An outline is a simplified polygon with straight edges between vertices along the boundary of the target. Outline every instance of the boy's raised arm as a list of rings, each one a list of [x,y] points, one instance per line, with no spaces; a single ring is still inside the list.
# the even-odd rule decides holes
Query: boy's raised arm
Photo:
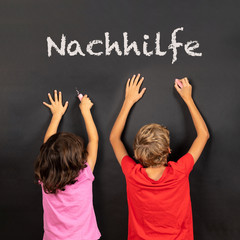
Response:
[[[93,105],[93,104],[89,98],[88,99],[87,95],[84,95],[82,99],[81,98],[81,102],[79,105],[82,115],[84,119],[85,124],[88,137],[88,141],[87,150],[88,154],[87,158],[87,162],[93,172],[96,163],[97,157],[98,147],[98,143],[99,139],[97,129],[96,127],[90,110]]]
[[[194,163],[197,163],[196,162],[200,156],[210,136],[209,132],[204,120],[201,115],[196,106],[192,98],[192,87],[189,83],[187,78],[184,78],[180,80],[183,86],[181,89],[178,85],[176,81],[175,83],[175,87],[178,92],[182,98],[185,102],[189,110],[197,133],[197,136],[194,141],[188,152],[192,155],[194,159]]]
[[[52,114],[52,118],[48,128],[45,135],[44,139],[44,143],[53,135],[58,132],[57,131],[58,127],[62,117],[64,114],[68,106],[68,102],[67,101],[63,107],[62,102],[62,94],[60,91],[58,97],[57,90],[54,90],[54,101],[50,93],[48,93],[48,96],[51,104],[48,104],[45,102],[42,103],[49,108],[51,110]]]
[[[141,86],[144,79],[143,76],[139,81],[140,75],[139,73],[136,77],[134,74],[131,79],[129,78],[126,85],[125,98],[120,112],[115,122],[110,134],[110,141],[117,159],[120,164],[123,157],[128,154],[124,145],[121,139],[121,136],[129,113],[132,107],[143,95],[147,88],[143,88],[139,94],[139,91]]]

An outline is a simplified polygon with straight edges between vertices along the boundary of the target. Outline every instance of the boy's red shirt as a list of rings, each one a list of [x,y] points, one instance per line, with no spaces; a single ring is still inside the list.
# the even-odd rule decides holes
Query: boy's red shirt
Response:
[[[188,153],[176,162],[170,161],[164,171],[161,178],[157,181],[150,179],[145,170],[141,164],[136,164],[134,160],[128,156],[126,156],[122,159],[121,166],[126,179],[127,187],[127,194],[129,215],[128,230],[128,240],[193,240],[193,232],[192,213],[189,183],[189,176],[194,164],[193,156]]]

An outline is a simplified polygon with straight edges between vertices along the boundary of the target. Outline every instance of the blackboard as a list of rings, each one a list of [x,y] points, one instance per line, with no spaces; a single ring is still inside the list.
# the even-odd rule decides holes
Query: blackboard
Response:
[[[99,131],[100,141],[98,159],[95,170],[94,195],[94,203],[98,224],[104,240],[122,240],[127,238],[127,204],[124,177],[112,151],[108,138],[124,97],[124,88],[127,78],[136,73],[141,73],[145,78],[145,86],[147,90],[144,97],[131,111],[123,138],[131,155],[134,136],[140,127],[147,123],[156,122],[167,126],[171,133],[171,160],[175,160],[187,151],[195,136],[194,127],[186,107],[173,88],[174,79],[187,76],[193,86],[193,96],[209,127],[211,138],[190,176],[195,240],[236,240],[240,238],[240,201],[239,172],[240,166],[239,129],[239,104],[240,96],[238,92],[240,87],[239,74],[240,60],[239,33],[240,21],[239,16],[240,2],[236,0],[222,1],[181,1],[133,0],[41,1],[13,0],[0,2],[0,106],[1,111],[0,124],[0,185],[1,189],[0,208],[0,225],[1,239],[41,239],[43,234],[41,195],[40,187],[34,184],[33,165],[51,117],[49,110],[43,106],[42,102],[47,100],[47,94],[55,89],[63,91],[64,100],[69,100],[69,107],[61,123],[59,131],[69,131],[87,138],[75,93],[75,87],[88,94],[94,103],[92,112]],[[99,57],[86,53],[86,45],[93,40],[105,41],[105,33],[109,33],[112,42],[117,41],[123,52],[123,35],[127,31],[129,42],[136,41],[141,51],[139,56],[132,51],[127,55],[117,55],[114,51],[109,55],[105,55],[104,44],[93,45],[94,52],[104,52]],[[49,36],[59,47],[63,34],[66,38],[66,48],[71,41],[77,40],[86,54],[70,56],[67,51],[63,57],[54,48],[49,58],[47,40]],[[168,51],[164,56],[155,55],[147,56],[142,53],[144,35],[149,35],[147,40],[149,51],[155,49],[155,37],[160,32],[161,51]],[[176,28],[184,28],[176,33],[176,40],[184,44],[177,49],[177,60],[173,63],[173,50],[168,48],[171,43],[171,35]],[[203,56],[192,56],[186,53],[183,46],[189,41],[197,41],[200,46],[195,50]]]

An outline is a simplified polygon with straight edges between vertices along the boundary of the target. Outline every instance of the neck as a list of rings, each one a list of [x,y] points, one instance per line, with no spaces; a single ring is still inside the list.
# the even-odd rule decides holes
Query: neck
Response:
[[[154,165],[147,167],[150,168],[159,168],[166,167],[168,165],[165,163],[162,164]]]

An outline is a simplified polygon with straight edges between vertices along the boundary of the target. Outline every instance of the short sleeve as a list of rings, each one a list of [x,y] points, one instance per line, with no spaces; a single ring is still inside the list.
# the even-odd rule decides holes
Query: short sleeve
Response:
[[[130,175],[130,174],[132,170],[136,164],[136,163],[132,158],[127,155],[125,156],[124,156],[121,162],[121,164],[122,170],[126,178],[127,177]]]
[[[93,181],[94,179],[95,178],[91,169],[88,163],[86,162],[87,167],[85,168],[87,173],[90,179],[91,178]]]
[[[192,170],[194,165],[194,161],[193,156],[189,153],[186,154],[177,161],[176,165],[178,170],[188,175],[190,174],[191,170]]]
[[[80,170],[78,178],[77,177],[78,182],[82,182],[88,179],[92,180],[90,181],[94,181],[94,179],[95,179],[92,171],[89,165],[88,164],[88,163],[85,164],[88,166]]]

